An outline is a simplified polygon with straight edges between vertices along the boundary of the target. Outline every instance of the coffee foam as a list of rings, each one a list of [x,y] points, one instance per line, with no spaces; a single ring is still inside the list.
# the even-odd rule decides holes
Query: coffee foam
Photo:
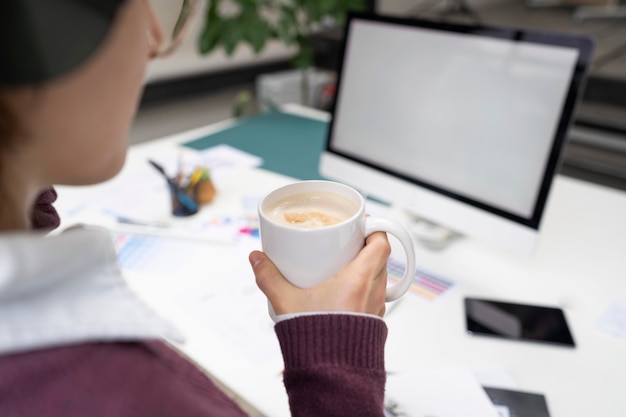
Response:
[[[265,214],[271,219],[277,223],[302,228],[316,228],[329,226],[340,223],[351,217],[358,211],[358,207],[350,200],[340,195],[333,193],[320,191],[296,194],[276,202],[271,205],[265,210]]]

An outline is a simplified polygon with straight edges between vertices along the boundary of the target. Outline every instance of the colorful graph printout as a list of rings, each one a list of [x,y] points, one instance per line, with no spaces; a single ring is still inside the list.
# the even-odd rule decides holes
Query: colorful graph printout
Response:
[[[113,235],[119,267],[123,270],[142,272],[155,273],[162,275],[174,275],[180,271],[181,264],[184,264],[192,258],[196,253],[197,244],[192,241],[181,239],[172,239],[161,237],[121,233]]]
[[[449,290],[455,285],[454,281],[423,270],[418,267],[409,291],[423,298],[430,300],[434,300]],[[399,281],[404,273],[405,265],[404,261],[394,258],[390,258],[388,264],[388,277],[390,281],[395,282]]]

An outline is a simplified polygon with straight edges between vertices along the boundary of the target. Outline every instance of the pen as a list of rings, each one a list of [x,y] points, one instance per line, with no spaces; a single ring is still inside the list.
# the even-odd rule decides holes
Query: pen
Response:
[[[167,175],[163,167],[159,164],[152,160],[148,160],[148,161],[155,169],[161,173],[168,182],[168,184],[172,184],[173,182],[173,180],[169,177]]]
[[[152,160],[147,161],[160,173],[161,173],[166,180],[169,187],[174,197],[178,203],[180,203],[185,211],[184,214],[195,214],[198,210],[198,204],[180,189],[175,180],[169,177],[161,165]]]
[[[204,242],[225,243],[233,244],[237,242],[237,237],[235,234],[219,233],[200,233],[196,230],[190,229],[189,230],[171,225],[145,225],[137,222],[127,223],[118,221],[115,225],[108,226],[110,230],[117,233],[158,237],[173,239],[179,239],[200,241]]]
[[[182,157],[182,153],[180,150],[178,153],[177,165],[176,184],[179,187],[181,187],[183,179]]]
[[[199,167],[193,171],[186,189],[187,192],[192,192],[194,187],[198,183],[201,178],[203,173],[203,169]]]
[[[164,222],[154,221],[145,221],[137,220],[121,216],[115,216],[115,219],[118,223],[130,225],[150,227],[168,227],[168,224]]]
[[[120,215],[113,212],[105,212],[115,220],[115,224],[107,224],[105,227],[112,231],[117,233],[158,237],[174,239],[196,240],[205,242],[228,243],[237,243],[237,235],[234,233],[212,233],[210,229],[201,233],[197,230],[193,228],[187,228],[183,225],[178,225],[174,222],[162,221],[149,221],[139,220]]]

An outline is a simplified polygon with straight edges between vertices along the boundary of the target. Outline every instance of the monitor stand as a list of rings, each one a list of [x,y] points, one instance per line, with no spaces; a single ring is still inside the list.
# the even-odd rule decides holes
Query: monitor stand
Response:
[[[420,244],[429,249],[434,250],[442,250],[448,247],[453,242],[460,238],[462,235],[445,227],[415,215],[408,210],[404,210],[407,217],[407,227],[413,236]]]
[[[459,233],[419,216],[413,211],[406,207],[390,204],[366,193],[360,189],[360,192],[370,200],[377,203],[388,207],[389,213],[391,217],[399,221],[405,226],[416,241],[423,246],[431,250],[443,250],[455,241],[464,236]]]
[[[431,0],[419,5],[409,12],[409,15],[419,18],[424,16],[428,13],[434,14],[440,18],[444,19],[451,16],[461,15],[470,19],[477,24],[481,24],[481,19],[478,13],[469,5],[467,0],[451,0],[447,2],[439,0]],[[431,11],[436,5],[437,9]]]

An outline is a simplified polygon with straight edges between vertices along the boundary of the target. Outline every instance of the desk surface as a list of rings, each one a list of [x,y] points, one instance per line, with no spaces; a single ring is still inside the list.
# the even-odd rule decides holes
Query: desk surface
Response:
[[[419,246],[415,249],[419,266],[454,280],[457,284],[454,290],[433,302],[407,294],[386,318],[389,328],[386,357],[388,371],[429,370],[459,366],[477,369],[498,365],[507,371],[521,390],[545,394],[552,417],[620,416],[626,409],[626,340],[604,333],[596,323],[613,302],[626,300],[626,193],[558,175],[548,201],[538,249],[530,258],[518,258],[468,239],[461,239],[444,251],[434,252]],[[243,357],[227,342],[220,338],[224,331],[206,325],[207,317],[190,318],[190,312],[177,303],[172,293],[185,288],[191,291],[223,276],[240,276],[254,282],[244,252],[259,246],[251,240],[246,247],[206,242],[199,244],[204,255],[201,266],[189,267],[177,278],[129,276],[129,281],[142,295],[185,333],[188,339],[181,349],[264,414],[274,416],[289,416],[286,396],[279,376],[282,363],[277,342],[269,341],[263,360]],[[464,327],[462,299],[467,295],[558,306],[564,309],[577,344],[575,349],[510,342],[466,335]],[[236,206],[244,195],[264,193],[293,179],[261,169],[244,171],[217,185],[221,192],[218,201],[206,210],[222,212]],[[230,126],[230,121],[131,147],[125,169],[144,162],[146,157],[170,152],[181,144]],[[64,197],[73,200],[84,198],[84,191],[60,186],[61,213]],[[272,337],[269,319],[262,318],[263,337]],[[224,317],[208,317],[218,322]],[[236,315],[232,309],[223,314]],[[390,216],[402,217],[391,211]]]

